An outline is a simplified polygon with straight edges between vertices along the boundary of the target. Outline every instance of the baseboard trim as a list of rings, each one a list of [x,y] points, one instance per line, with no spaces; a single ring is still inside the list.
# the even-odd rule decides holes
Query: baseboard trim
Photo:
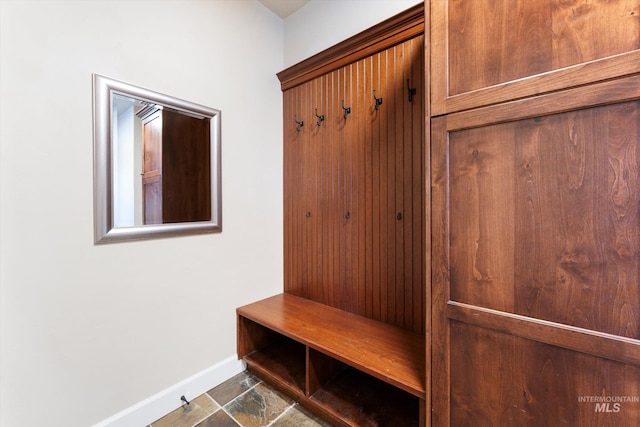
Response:
[[[181,406],[180,396],[184,396],[189,401],[246,369],[245,363],[234,355],[154,395],[94,425],[93,427],[119,427],[146,426]]]

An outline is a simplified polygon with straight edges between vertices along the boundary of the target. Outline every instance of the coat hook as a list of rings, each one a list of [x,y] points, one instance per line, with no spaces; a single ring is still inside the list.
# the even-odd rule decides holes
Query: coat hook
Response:
[[[351,214],[348,210],[345,215],[345,219],[350,219],[351,215]]]
[[[413,96],[416,95],[417,91],[417,89],[415,88],[411,88],[410,85],[410,81],[411,80],[407,79],[408,97],[409,102],[412,102],[413,100]]]
[[[383,100],[382,98],[377,98],[376,95],[376,91],[374,88],[373,92],[373,96],[375,100],[375,110],[379,110],[379,106],[382,104]]]
[[[351,112],[351,108],[349,107],[345,107],[344,104],[344,100],[342,100],[342,107],[344,111],[344,115],[343,116],[346,121],[348,114],[352,113]]]
[[[294,121],[296,122],[297,126],[296,130],[299,132],[304,125],[304,121],[298,121],[296,115],[294,115]]]
[[[322,121],[324,121],[324,115],[318,115],[317,111],[317,107],[315,110],[315,114],[318,119],[317,124],[319,126],[320,126]]]

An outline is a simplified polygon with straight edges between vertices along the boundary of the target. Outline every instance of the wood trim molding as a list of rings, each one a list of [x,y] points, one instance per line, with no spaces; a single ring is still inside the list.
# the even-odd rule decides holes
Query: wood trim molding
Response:
[[[538,96],[530,99],[522,99],[501,104],[483,107],[472,110],[448,114],[446,118],[446,131],[449,132],[497,124],[512,121],[516,121],[575,110],[616,103],[628,102],[640,99],[640,73],[631,76],[561,91]]]
[[[396,15],[303,61],[277,73],[283,91],[291,88],[324,74],[402,42],[423,33],[425,29],[424,3],[420,3]]]
[[[552,93],[556,91],[579,87],[590,84],[595,84],[609,80],[631,76],[640,72],[640,49],[621,54],[584,63],[536,75],[457,95],[449,95],[443,100],[434,97],[437,104],[434,108],[434,114],[439,115],[503,103],[512,99],[519,99]],[[433,87],[434,93],[442,88]]]
[[[606,333],[534,318],[453,301],[449,301],[447,305],[447,318],[484,328],[559,347],[568,349],[603,358],[636,365],[640,365],[640,340],[632,339]]]

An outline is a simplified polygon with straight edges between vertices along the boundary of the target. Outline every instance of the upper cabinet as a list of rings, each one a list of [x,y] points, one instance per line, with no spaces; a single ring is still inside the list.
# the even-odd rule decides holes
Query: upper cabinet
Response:
[[[640,3],[636,0],[599,0],[579,1],[535,0],[433,0],[431,4],[431,91],[433,116],[485,106],[625,76],[640,72]]]

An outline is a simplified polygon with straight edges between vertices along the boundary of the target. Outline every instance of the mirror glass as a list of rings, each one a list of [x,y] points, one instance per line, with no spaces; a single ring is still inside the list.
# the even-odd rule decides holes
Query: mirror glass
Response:
[[[95,243],[101,243],[216,232],[221,232],[220,139],[220,111],[165,95],[99,75],[93,75],[94,102],[94,177]]]

